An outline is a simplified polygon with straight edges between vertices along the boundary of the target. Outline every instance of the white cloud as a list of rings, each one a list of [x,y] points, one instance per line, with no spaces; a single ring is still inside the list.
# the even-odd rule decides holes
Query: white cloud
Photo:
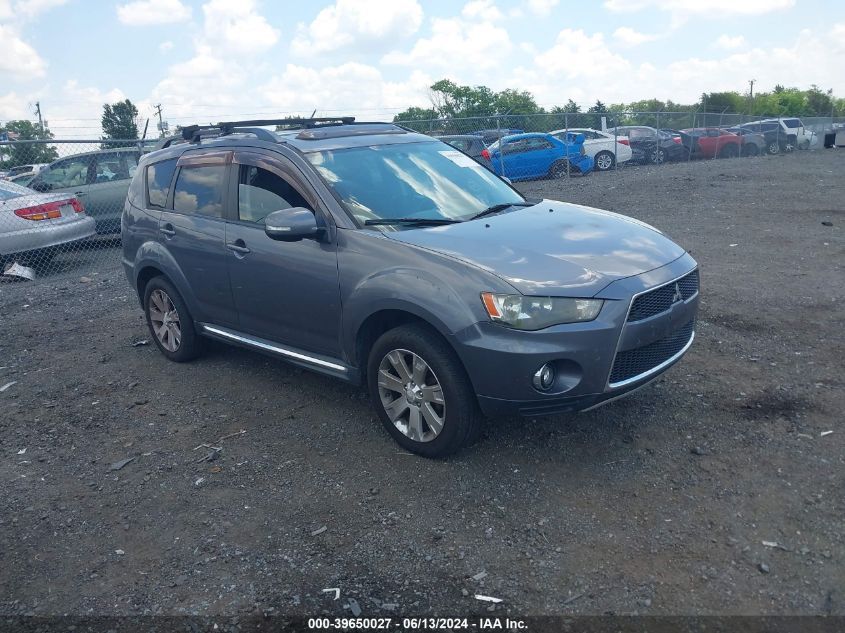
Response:
[[[604,7],[612,12],[636,12],[647,8],[667,11],[677,16],[697,15],[706,17],[721,18],[731,15],[757,15],[790,8],[796,5],[796,0],[745,0],[741,1],[733,0],[605,0]]]
[[[431,37],[419,38],[409,52],[393,51],[382,57],[382,63],[388,65],[398,65],[446,69],[453,71],[464,69],[472,71],[485,70],[498,67],[507,58],[513,47],[507,30],[488,21],[465,20],[461,18],[433,18],[431,24]]]
[[[279,37],[279,31],[268,23],[266,19],[256,10],[255,0],[240,0],[236,3],[225,0],[211,0],[202,7],[204,15],[204,35],[209,43],[213,42],[215,48],[222,48],[229,52],[251,54],[265,51],[275,45]]]
[[[528,5],[530,9],[534,14],[542,16],[548,15],[557,4],[558,4],[559,0],[529,0]]]
[[[309,25],[300,24],[290,48],[295,55],[310,56],[316,53],[324,53],[355,45],[365,47],[377,45],[391,44],[415,33],[422,23],[423,11],[417,0],[369,0],[365,2],[354,0],[338,0],[333,4],[323,9]]]
[[[182,22],[190,19],[192,13],[191,8],[185,5],[179,0],[138,0],[117,7],[118,18],[121,23],[132,26],[143,26]]]
[[[730,36],[723,34],[718,38],[714,44],[718,48],[726,50],[730,50],[744,47],[747,43],[745,39],[742,35],[736,36]]]
[[[403,109],[409,105],[428,105],[427,90],[433,79],[420,71],[415,71],[406,82],[386,82],[378,68],[355,62],[348,62],[340,65],[317,68],[288,64],[282,74],[271,79],[258,90],[262,102],[277,105],[285,110],[309,114],[316,108],[318,115],[350,114],[366,119],[372,119],[378,112],[390,107]]]
[[[659,36],[655,35],[640,33],[629,27],[624,26],[616,29],[613,34],[613,38],[626,46],[636,46],[647,42],[656,40]]]
[[[0,24],[0,42],[3,42],[3,52],[0,56],[0,72],[8,73],[21,79],[44,76],[46,69],[46,64],[33,47],[22,39],[14,27]]]
[[[472,0],[463,7],[461,14],[465,17],[471,19],[489,21],[496,21],[504,18],[503,14],[498,8],[492,0]]]
[[[172,41],[167,40],[160,43],[158,47],[160,52],[165,53],[173,49],[174,45]]]
[[[66,4],[69,0],[19,0],[14,3],[14,8],[13,12],[15,16],[24,19],[31,19],[53,8]]]
[[[609,51],[602,33],[586,34],[583,30],[564,29],[558,34],[555,44],[548,50],[536,56],[534,60],[537,68],[571,79],[582,77],[591,79],[614,77],[620,72],[628,70],[631,65],[626,59]],[[578,59],[578,64],[572,61]]]

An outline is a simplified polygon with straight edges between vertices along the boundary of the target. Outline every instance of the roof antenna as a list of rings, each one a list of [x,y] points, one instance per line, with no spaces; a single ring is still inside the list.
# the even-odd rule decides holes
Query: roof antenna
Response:
[[[313,119],[316,113],[317,109],[315,108],[309,118]]]

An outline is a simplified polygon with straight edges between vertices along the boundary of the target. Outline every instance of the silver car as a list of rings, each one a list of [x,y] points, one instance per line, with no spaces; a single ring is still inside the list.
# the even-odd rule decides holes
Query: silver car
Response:
[[[0,260],[37,253],[51,253],[53,248],[90,237],[96,233],[95,221],[85,213],[82,205],[79,200],[71,195],[58,193],[39,193],[25,187],[6,181],[0,181]]]

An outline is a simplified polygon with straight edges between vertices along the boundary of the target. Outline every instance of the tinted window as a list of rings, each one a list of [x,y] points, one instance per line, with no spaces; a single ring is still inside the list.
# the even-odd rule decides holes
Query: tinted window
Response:
[[[53,188],[60,188],[80,186],[87,184],[88,170],[93,160],[91,155],[71,158],[52,165],[48,170],[44,170],[39,176],[39,179]]]
[[[216,217],[222,217],[223,211],[223,188],[226,171],[226,165],[207,165],[209,166],[184,167],[179,171],[174,190],[174,211]]]
[[[801,121],[798,119],[784,119],[784,123],[786,127],[791,128],[796,128],[801,127]]]
[[[239,220],[251,222],[262,222],[267,215],[275,211],[295,207],[311,208],[302,195],[284,179],[272,172],[257,167],[244,165],[240,167],[239,178],[238,205]]]
[[[172,178],[175,171],[177,159],[173,159],[164,161],[150,165],[146,168],[146,176],[148,192],[148,198],[150,206],[165,207],[169,193],[169,189]]]

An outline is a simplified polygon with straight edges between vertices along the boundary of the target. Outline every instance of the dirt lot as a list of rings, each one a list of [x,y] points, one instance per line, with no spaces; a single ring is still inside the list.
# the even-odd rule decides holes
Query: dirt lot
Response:
[[[524,191],[627,213],[661,228],[690,250],[702,265],[703,301],[696,343],[687,358],[653,386],[589,414],[492,421],[482,443],[446,461],[427,461],[402,452],[380,427],[362,391],[247,351],[214,345],[207,356],[187,366],[168,363],[152,345],[132,346],[148,336],[137,301],[117,267],[34,284],[0,284],[0,386],[17,381],[0,393],[0,614],[350,614],[348,599],[355,599],[364,615],[488,613],[476,593],[502,598],[497,613],[530,614],[845,614],[845,452],[843,354],[845,346],[845,153],[830,150],[787,156],[648,167],[557,182],[527,183]],[[215,461],[199,461],[210,452],[202,443],[223,447]],[[128,457],[135,459],[118,471],[109,466]],[[324,588],[340,588],[340,600]]]

